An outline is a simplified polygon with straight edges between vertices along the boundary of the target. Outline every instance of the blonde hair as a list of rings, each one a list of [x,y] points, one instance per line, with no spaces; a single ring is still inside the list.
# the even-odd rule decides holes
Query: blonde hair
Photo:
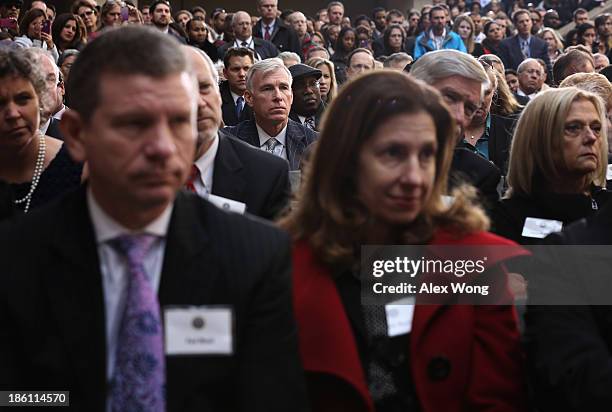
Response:
[[[330,73],[331,82],[329,90],[327,95],[327,99],[326,103],[329,104],[336,96],[338,88],[335,74],[335,70],[334,63],[327,59],[322,58],[318,57],[313,57],[308,60],[306,64],[314,68],[318,68],[323,65],[327,66]]]
[[[543,40],[544,40],[544,36],[546,33],[550,33],[554,38],[557,46],[557,50],[561,52],[563,51],[564,47],[563,42],[559,35],[554,29],[548,27],[544,27],[541,32],[536,35]]]
[[[612,108],[612,86],[604,75],[597,73],[575,73],[562,81],[559,87],[561,88],[568,87],[576,87],[579,89],[590,92],[600,97],[603,101],[607,109]]]
[[[473,21],[470,16],[466,15],[461,15],[457,17],[456,16],[452,29],[453,32],[458,33],[458,29],[461,22],[465,21],[469,24],[471,32],[469,38],[465,40],[461,39],[464,41],[467,51],[470,55],[474,50],[475,45],[474,38],[475,29],[475,25]]]
[[[506,116],[510,116],[518,112],[522,108],[511,91],[505,79],[505,75],[494,69],[497,80],[497,93],[492,106],[491,112],[498,115]]]
[[[550,89],[540,93],[524,109],[516,127],[510,153],[508,176],[509,189],[504,197],[509,198],[518,195],[528,196],[537,191],[546,191],[549,185],[561,183],[564,161],[561,155],[565,121],[574,102],[581,100],[590,101],[595,106],[602,125],[602,129],[600,137],[599,164],[596,170],[585,177],[583,189],[587,190],[591,184],[605,185],[607,162],[607,148],[606,113],[602,100],[595,94],[581,90],[575,87],[569,87],[558,89]]]

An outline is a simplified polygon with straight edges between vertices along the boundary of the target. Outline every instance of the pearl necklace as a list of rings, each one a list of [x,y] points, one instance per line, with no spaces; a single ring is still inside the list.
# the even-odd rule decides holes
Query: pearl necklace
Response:
[[[44,164],[46,148],[46,142],[45,137],[38,133],[39,143],[39,147],[37,160],[36,162],[32,179],[30,186],[30,189],[27,195],[21,199],[15,200],[14,203],[19,204],[26,203],[24,210],[24,213],[28,213],[32,197],[35,190],[39,182],[41,176],[44,170]]]

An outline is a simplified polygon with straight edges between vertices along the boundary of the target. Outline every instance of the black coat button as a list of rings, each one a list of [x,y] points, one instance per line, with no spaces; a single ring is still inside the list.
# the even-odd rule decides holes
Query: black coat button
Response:
[[[431,359],[428,364],[427,370],[429,378],[434,381],[440,381],[446,379],[450,373],[451,367],[450,361],[446,357],[438,356]]]

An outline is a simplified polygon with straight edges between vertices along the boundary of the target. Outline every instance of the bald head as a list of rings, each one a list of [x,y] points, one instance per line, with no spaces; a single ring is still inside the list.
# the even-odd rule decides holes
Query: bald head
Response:
[[[232,22],[232,26],[236,38],[241,41],[245,41],[252,36],[252,25],[251,18],[249,14],[243,11],[237,11],[233,16]]]
[[[291,14],[288,19],[291,24],[293,28],[297,33],[300,38],[306,35],[307,29],[307,20],[304,14],[298,11]]]
[[[221,107],[222,103],[218,85],[218,76],[213,63],[205,53],[199,49],[189,46],[180,46],[187,59],[193,73],[197,79],[199,92],[197,118],[197,124],[198,136],[196,150],[196,159],[202,156],[208,149],[216,137],[222,120]]]

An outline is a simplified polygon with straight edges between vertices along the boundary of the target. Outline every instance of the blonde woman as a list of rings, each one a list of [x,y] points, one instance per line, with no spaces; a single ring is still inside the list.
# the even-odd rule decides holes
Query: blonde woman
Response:
[[[475,47],[476,45],[474,40],[475,26],[472,20],[469,16],[465,15],[461,15],[456,18],[453,25],[452,31],[456,33],[460,36],[464,43],[468,53],[473,55],[477,57],[483,54],[482,46]]]
[[[524,244],[534,244],[551,232],[560,230],[562,226],[595,213],[609,200],[609,194],[600,188],[605,184],[607,161],[607,140],[606,113],[603,101],[595,94],[573,87],[547,90],[535,97],[524,109],[516,127],[510,153],[508,180],[509,187],[504,199],[495,208],[492,218],[495,233]]]
[[[554,63],[562,54],[564,49],[562,40],[554,29],[550,28],[543,28],[541,32],[536,35],[546,42],[548,47],[548,53],[551,63]]]
[[[337,93],[338,88],[335,73],[334,63],[326,59],[316,57],[308,60],[307,65],[321,70],[322,74],[321,78],[319,80],[319,87],[322,100],[327,104],[331,103]]]

